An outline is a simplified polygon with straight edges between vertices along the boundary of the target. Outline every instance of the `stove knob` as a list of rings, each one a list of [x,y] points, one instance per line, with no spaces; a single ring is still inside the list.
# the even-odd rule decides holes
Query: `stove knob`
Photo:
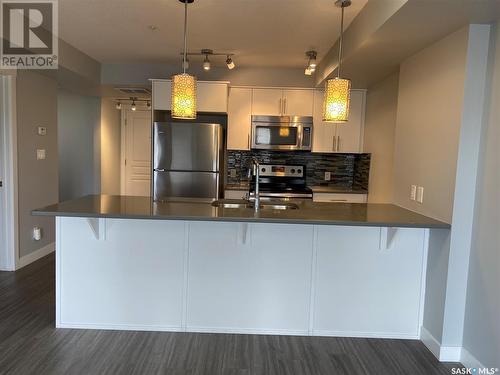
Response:
[[[265,173],[266,172],[266,168],[262,168],[261,171],[261,172]]]
[[[294,174],[295,173],[295,169],[291,169],[291,173]]]
[[[301,169],[299,169],[298,168],[297,173],[301,174],[299,173],[302,173]]]

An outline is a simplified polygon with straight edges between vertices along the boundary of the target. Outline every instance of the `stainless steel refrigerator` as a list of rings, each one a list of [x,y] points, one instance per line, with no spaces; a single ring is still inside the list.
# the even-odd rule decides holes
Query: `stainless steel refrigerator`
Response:
[[[179,122],[154,122],[153,157],[153,196],[155,201],[167,200],[173,198],[192,198],[212,200],[218,199],[221,195],[224,144],[223,140],[224,134],[222,125],[218,124]]]

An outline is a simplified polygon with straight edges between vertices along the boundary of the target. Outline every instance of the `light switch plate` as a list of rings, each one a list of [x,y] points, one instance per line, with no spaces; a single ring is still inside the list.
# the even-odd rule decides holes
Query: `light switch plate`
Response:
[[[325,176],[324,177],[325,181],[330,181],[331,179],[331,172],[325,172]]]
[[[414,201],[416,200],[417,190],[417,186],[415,185],[411,185],[410,194],[410,200]]]
[[[45,160],[46,158],[46,150],[44,149],[37,149],[36,153],[37,159],[38,160]]]
[[[418,188],[417,186],[417,192],[416,199],[418,203],[423,203],[424,192],[424,188],[419,186]]]
[[[230,176],[231,178],[235,178],[237,177],[237,173],[236,169],[230,169]]]

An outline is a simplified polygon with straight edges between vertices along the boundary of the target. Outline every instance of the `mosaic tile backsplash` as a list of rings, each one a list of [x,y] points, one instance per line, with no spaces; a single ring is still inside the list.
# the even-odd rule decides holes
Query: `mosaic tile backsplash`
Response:
[[[227,184],[239,184],[247,182],[247,172],[250,164],[250,160],[254,155],[261,163],[282,164],[289,164],[306,165],[306,178],[308,186],[325,186],[357,190],[368,191],[371,154],[336,154],[301,152],[284,152],[253,150],[249,151],[227,150]],[[325,172],[331,172],[331,181],[325,181],[324,179]],[[234,170],[235,177],[231,177],[231,170]]]

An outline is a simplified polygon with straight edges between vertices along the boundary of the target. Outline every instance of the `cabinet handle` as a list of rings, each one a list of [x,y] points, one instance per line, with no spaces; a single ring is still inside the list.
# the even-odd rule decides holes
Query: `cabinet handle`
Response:
[[[250,134],[248,134],[247,139],[247,147],[249,151],[250,149]]]
[[[279,102],[279,112],[281,116],[283,113],[282,109],[283,111],[283,107],[282,100],[280,97]]]
[[[287,112],[287,100],[285,97],[283,100],[283,114],[285,115]]]
[[[337,138],[338,137],[334,136],[332,144],[332,151],[337,151]]]
[[[337,151],[340,151],[341,149],[341,140],[340,136],[336,136],[338,137],[337,144]]]

